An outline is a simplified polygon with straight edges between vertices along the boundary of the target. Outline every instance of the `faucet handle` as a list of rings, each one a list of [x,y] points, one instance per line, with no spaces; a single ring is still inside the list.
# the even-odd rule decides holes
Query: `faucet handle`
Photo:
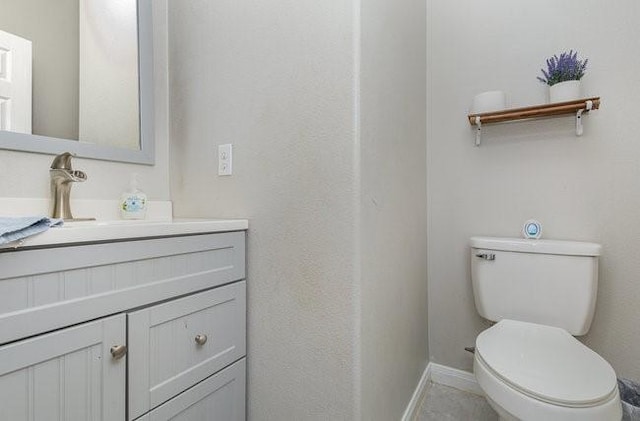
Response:
[[[57,155],[54,159],[51,165],[50,169],[59,169],[72,170],[71,159],[75,155],[68,152],[64,152],[64,153]]]

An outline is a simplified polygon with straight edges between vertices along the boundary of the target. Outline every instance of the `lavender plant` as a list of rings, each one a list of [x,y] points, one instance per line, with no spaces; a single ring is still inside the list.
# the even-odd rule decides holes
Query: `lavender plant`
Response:
[[[556,55],[546,60],[547,70],[541,69],[544,77],[537,77],[538,80],[550,86],[561,82],[573,80],[580,80],[584,75],[588,63],[588,59],[582,60],[578,60],[578,53],[571,50],[570,51],[561,53],[559,57]]]

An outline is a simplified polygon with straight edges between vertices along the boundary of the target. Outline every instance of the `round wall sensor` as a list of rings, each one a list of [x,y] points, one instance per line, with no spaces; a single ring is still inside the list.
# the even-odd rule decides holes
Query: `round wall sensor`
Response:
[[[523,229],[523,234],[525,238],[532,239],[540,239],[542,231],[541,222],[534,220],[529,220],[524,223]]]

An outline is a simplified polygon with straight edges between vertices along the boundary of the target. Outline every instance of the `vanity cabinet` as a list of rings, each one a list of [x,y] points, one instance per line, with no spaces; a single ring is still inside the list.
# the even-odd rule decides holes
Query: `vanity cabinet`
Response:
[[[0,251],[0,421],[37,420],[198,420],[219,419],[227,421],[245,420],[246,293],[245,268],[245,232],[229,232],[7,251]]]

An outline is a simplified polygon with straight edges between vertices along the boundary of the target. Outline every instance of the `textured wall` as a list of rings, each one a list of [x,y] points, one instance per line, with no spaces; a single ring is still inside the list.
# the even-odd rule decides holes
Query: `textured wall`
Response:
[[[426,36],[426,2],[422,0],[373,0],[362,2],[361,63],[361,205],[362,271],[361,290],[362,372],[362,420],[399,420],[402,415],[428,361],[427,337],[426,194]]]
[[[176,215],[195,216],[244,217],[250,220],[248,247],[248,417],[257,420],[355,420],[354,374],[356,370],[354,347],[357,337],[354,309],[354,194],[352,2],[303,0],[272,2],[225,0],[218,1],[192,0],[170,2],[170,45],[172,193]],[[233,177],[217,177],[217,144],[233,143]]]
[[[85,199],[119,199],[121,193],[128,188],[131,173],[136,172],[140,174],[140,188],[145,191],[151,200],[169,200],[168,143],[168,130],[167,109],[168,103],[167,80],[167,59],[166,0],[154,0],[154,50],[155,106],[156,166],[148,166],[116,163],[78,158],[74,160],[74,168],[86,171],[89,178],[85,183],[78,183],[73,187],[72,198]],[[0,150],[0,166],[2,173],[0,180],[0,197],[48,198],[50,194],[49,187],[49,169],[53,156],[47,155]]]
[[[248,253],[249,337],[248,403],[250,419],[388,420],[401,418],[427,361],[426,326],[426,280],[425,9],[420,1],[406,0],[400,5],[375,1],[360,10],[360,2],[287,1],[278,5],[235,1],[209,2],[202,0],[170,5],[170,39],[172,183],[175,214],[250,218]],[[217,177],[216,145],[234,143],[234,176]]]
[[[519,236],[522,222],[531,217],[541,220],[545,238],[588,240],[602,243],[599,294],[594,323],[584,341],[613,365],[619,375],[639,380],[640,318],[640,220],[637,215],[640,204],[640,145],[634,123],[635,100],[640,93],[637,75],[640,68],[640,56],[629,53],[640,48],[640,5],[637,1],[601,2],[596,0],[556,2],[548,0],[532,3],[497,0],[489,2],[435,0],[428,3],[428,146],[430,351],[433,362],[470,370],[473,358],[462,347],[473,345],[476,335],[486,326],[476,313],[470,284],[468,238],[473,235]],[[472,147],[473,133],[465,117],[474,94],[500,88],[508,93],[514,106],[545,102],[547,89],[535,79],[547,56],[572,47],[591,59],[589,69],[583,81],[585,94],[602,95],[602,108],[585,118],[585,136],[576,139],[572,117],[487,127],[481,148]]]

